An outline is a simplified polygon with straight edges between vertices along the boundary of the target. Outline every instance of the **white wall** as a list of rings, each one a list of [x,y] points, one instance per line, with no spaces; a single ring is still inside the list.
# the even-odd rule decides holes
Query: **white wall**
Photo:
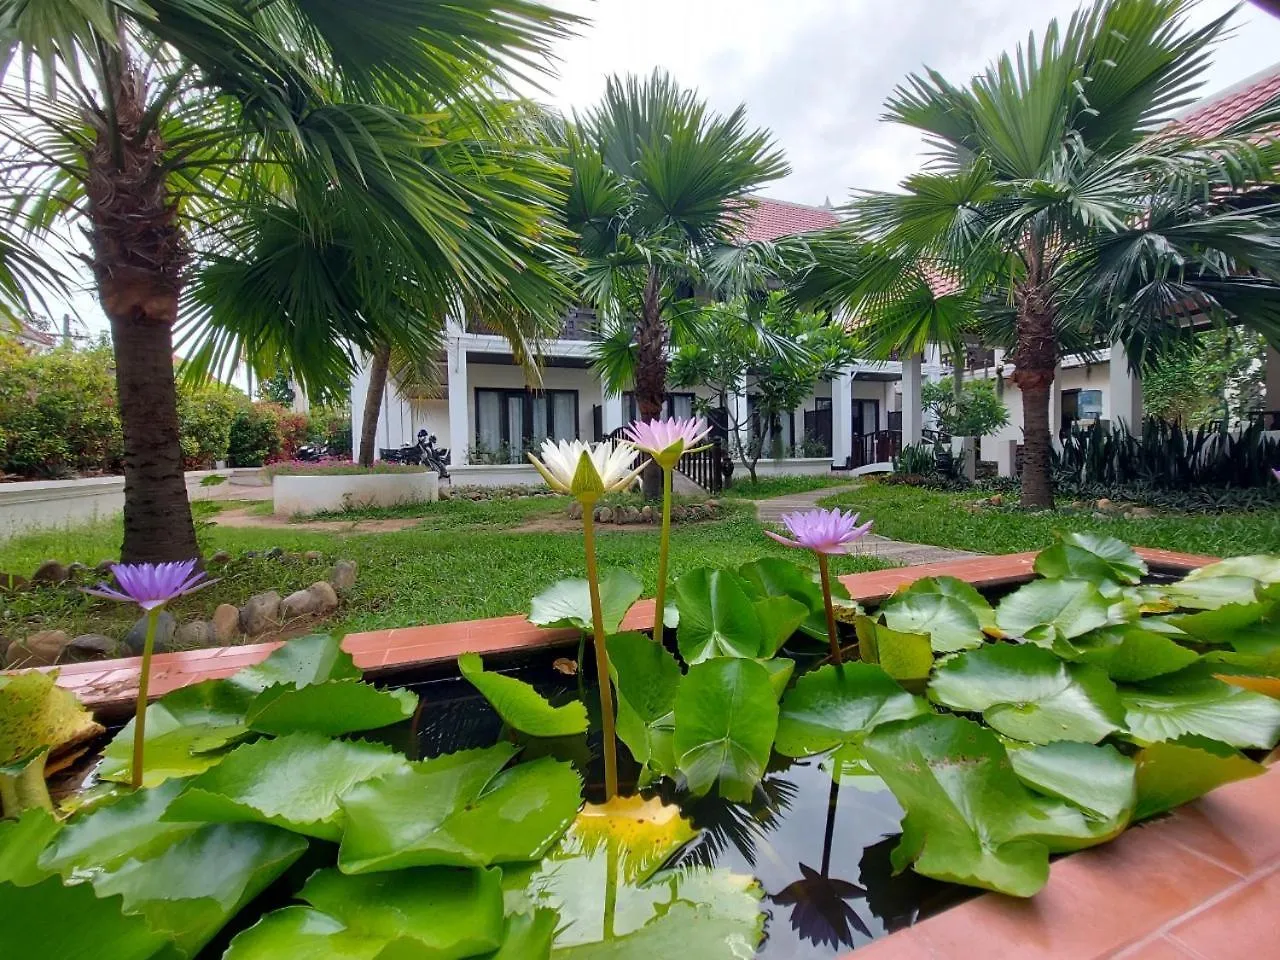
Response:
[[[115,476],[61,481],[29,481],[0,484],[0,540],[30,530],[64,527],[112,516],[122,511],[124,503],[124,477]]]

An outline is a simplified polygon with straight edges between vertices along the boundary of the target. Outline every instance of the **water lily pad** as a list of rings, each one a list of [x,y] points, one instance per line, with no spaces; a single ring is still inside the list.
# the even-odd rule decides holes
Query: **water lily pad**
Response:
[[[1097,582],[1107,580],[1123,584],[1139,584],[1148,571],[1147,565],[1129,545],[1115,538],[1091,532],[1073,532],[1061,536],[1053,546],[1043,551],[1036,558],[1033,570],[1041,576],[1052,579],[1077,579]]]
[[[34,672],[0,675],[0,767],[16,762],[43,748],[47,748],[51,756],[74,747],[100,734],[103,729],[71,693],[56,686],[56,673]]]
[[[934,651],[929,636],[924,634],[900,632],[878,623],[869,616],[858,616],[855,621],[855,628],[859,642],[859,655],[863,662],[878,665],[892,678],[902,681],[921,681],[928,677],[934,663]]]
[[[1244,640],[1259,638],[1265,640],[1280,638],[1280,603],[1266,600],[1258,602],[1226,604],[1215,609],[1168,617],[1166,621],[1201,643],[1212,644],[1237,644]]]
[[[503,771],[516,749],[505,743],[483,749],[462,751],[411,764],[351,789],[341,800],[346,819],[338,863],[345,873],[356,874],[418,866],[481,866],[538,859],[568,827],[580,805],[581,780],[571,765],[546,757]]]
[[[337,842],[342,835],[342,813],[338,799],[356,784],[409,766],[403,756],[384,746],[364,742],[331,740],[308,732],[239,746],[218,765],[195,778],[186,791],[171,804],[164,818],[173,821],[190,820],[220,822],[255,821],[273,824],[306,835]]]
[[[1068,802],[1098,820],[1114,821],[1131,816],[1136,802],[1136,763],[1112,746],[1063,741],[1044,745],[1009,750],[1008,755],[1015,772],[1022,781],[1036,791]]]
[[[306,731],[332,736],[381,728],[410,719],[417,708],[418,695],[404,689],[382,690],[358,680],[347,679],[321,682],[300,687],[277,685],[267,688],[249,704],[246,719],[252,731],[280,735]]]
[[[486,960],[549,960],[559,918],[554,910],[538,909],[533,911],[510,914],[506,919],[503,942],[497,952],[489,956]]]
[[[20,818],[0,820],[0,884],[13,884],[19,886],[30,886],[40,882],[50,875],[49,870],[39,866],[38,860],[42,852],[61,830],[61,823],[45,810],[40,808],[32,808],[25,811]],[[0,886],[0,898],[4,895]]]
[[[799,629],[809,615],[807,607],[802,603],[789,597],[768,597],[754,601],[753,605],[759,625],[760,637],[760,656],[765,657],[772,657]]]
[[[969,608],[987,634],[993,636],[999,636],[994,608],[990,604],[972,584],[954,577],[945,577],[922,578],[913,582],[904,589],[899,590],[896,595],[901,596],[909,594],[919,596],[938,595],[957,600]]]
[[[984,642],[984,632],[978,617],[971,608],[959,599],[940,593],[913,593],[908,591],[892,597],[881,608],[885,623],[891,629],[899,632],[929,635],[933,651],[943,654],[980,647]]]
[[[863,748],[870,766],[883,778],[905,810],[902,838],[892,855],[893,867],[899,871],[911,865],[922,874],[946,881],[962,883],[1024,897],[1034,895],[1047,881],[1049,848],[1022,835],[1026,822],[1043,817],[1032,795],[1016,776],[1003,746],[992,732],[971,721],[948,715],[925,715],[881,725],[866,738]]]
[[[1143,819],[1160,814],[1197,798],[1221,785],[1266,773],[1266,768],[1223,744],[1201,738],[1189,737],[1182,740],[1156,743],[1144,747],[1136,756],[1138,801],[1134,819]]]
[[[923,698],[910,695],[879,667],[863,663],[846,663],[841,666],[827,665],[802,676],[784,698],[778,724],[776,749],[785,756],[800,757],[814,755],[845,744],[858,743],[879,724],[932,712]]]
[[[1205,566],[1191,572],[1184,578],[1184,582],[1192,582],[1221,577],[1241,577],[1253,579],[1266,584],[1280,583],[1280,556],[1274,555],[1256,555],[1232,557]]]
[[[822,588],[814,573],[794,563],[776,557],[767,557],[742,565],[737,572],[750,594],[757,600],[769,597],[787,597],[802,604],[808,612],[798,628],[810,636],[823,641],[827,640],[827,626]],[[833,600],[849,601],[848,589],[837,579],[832,578],[831,587]]]
[[[1187,578],[1164,588],[1165,594],[1180,607],[1198,610],[1215,610],[1231,604],[1252,604],[1258,600],[1259,581],[1246,577],[1224,575],[1191,580]]]
[[[726,799],[748,802],[767,765],[777,728],[779,707],[766,669],[757,661],[727,656],[695,664],[683,680],[676,699],[674,745],[678,767],[685,776],[688,790],[695,796],[705,795],[718,781],[720,795]]]
[[[676,772],[673,745],[675,700],[682,677],[680,665],[663,645],[640,633],[629,632],[610,636],[606,641],[614,684],[618,695],[617,718],[618,734],[647,774],[651,771],[668,775]]]
[[[236,936],[223,956],[223,960],[278,960],[283,957],[314,958],[325,960],[380,960],[389,946],[385,938],[368,936],[348,929],[340,920],[308,907],[292,906],[267,914],[251,927]]]
[[[207,824],[179,839],[154,856],[144,859],[131,858],[95,876],[92,884],[100,897],[122,896],[124,912],[143,916],[150,927],[172,940],[180,956],[192,957],[239,911],[296,861],[308,847],[305,838],[264,824],[236,823],[232,824]]]
[[[1225,683],[1194,668],[1138,686],[1122,688],[1121,697],[1126,711],[1128,727],[1134,739],[1141,743],[1154,743],[1178,739],[1187,735],[1201,736],[1239,748],[1272,748],[1280,737],[1280,703],[1269,697]]]
[[[750,658],[773,655],[773,649],[765,649],[763,630],[753,602],[747,593],[741,580],[731,570],[699,568],[679,578],[674,585],[676,602],[680,615],[677,635],[680,652],[686,663],[693,664],[715,657],[741,657]]]
[[[508,726],[534,737],[554,737],[569,736],[585,732],[588,725],[586,708],[581,701],[575,700],[555,708],[529,684],[515,678],[485,671],[481,658],[472,652],[458,657],[458,666],[461,673],[486,699]]]
[[[360,679],[362,675],[351,656],[341,649],[340,639],[326,634],[317,634],[290,640],[275,650],[261,663],[240,670],[226,682],[248,694],[256,694],[276,684],[287,684],[299,687],[334,680]]]
[[[1178,643],[1167,635],[1144,629],[1141,624],[1125,624],[1101,628],[1073,641],[1076,652],[1074,659],[1101,667],[1116,682],[1137,682],[1179,671],[1200,659],[1196,652]]]
[[[1069,740],[1093,743],[1123,728],[1125,714],[1115,688],[1102,670],[1088,665],[1065,663],[1052,653],[1036,646],[1000,644],[960,655],[939,665],[929,686],[930,698],[953,709],[981,713],[988,724],[1008,737],[1035,743]]]
[[[121,897],[99,898],[89,883],[65,885],[55,877],[27,887],[9,885],[0,890],[0,919],[5,956],[16,958],[46,958],[61,960],[103,960],[107,955],[113,960],[150,960],[168,941],[164,935],[150,929],[143,917],[123,914]]]
[[[996,609],[998,625],[1005,633],[1051,646],[1055,640],[1077,637],[1107,624],[1109,603],[1092,583],[1081,580],[1039,580],[1025,585],[1003,599]]]
[[[536,625],[548,628],[574,628],[591,633],[593,627],[588,580],[582,579],[567,579],[557,582],[534,598],[531,603],[529,620]],[[606,634],[617,632],[626,614],[642,593],[642,585],[636,577],[626,570],[610,569],[602,572],[599,582],[603,626]]]

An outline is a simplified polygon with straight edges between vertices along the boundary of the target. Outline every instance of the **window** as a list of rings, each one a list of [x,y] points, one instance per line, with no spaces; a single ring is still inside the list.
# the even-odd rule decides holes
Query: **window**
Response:
[[[661,417],[669,417],[688,418],[694,416],[694,393],[667,393],[661,411]],[[623,404],[624,422],[628,424],[640,419],[638,404],[634,392],[628,391],[623,393]]]
[[[512,463],[524,462],[526,451],[536,451],[544,439],[569,440],[578,438],[578,391],[567,390],[528,391],[477,388],[476,392],[476,457],[479,462]]]

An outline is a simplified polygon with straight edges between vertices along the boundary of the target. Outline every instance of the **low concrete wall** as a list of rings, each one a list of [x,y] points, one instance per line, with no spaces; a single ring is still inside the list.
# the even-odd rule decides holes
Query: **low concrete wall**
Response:
[[[511,486],[527,486],[534,487],[544,485],[544,481],[535,469],[528,463],[522,464],[479,464],[458,466],[449,468],[452,483],[455,487],[464,486],[492,487]]]
[[[832,472],[832,460],[828,458],[801,458],[761,459],[756,466],[756,474],[762,476],[797,475],[820,475]],[[735,466],[735,475],[747,473],[745,469],[739,461]]]
[[[30,530],[57,528],[111,516],[122,511],[124,503],[124,478],[119,476],[49,481],[26,481],[0,484],[0,540]]]
[[[323,511],[335,511],[364,506],[394,506],[399,504],[435,501],[439,497],[437,473],[425,472],[373,474],[279,475],[272,480],[273,510],[278,515],[308,514]]]

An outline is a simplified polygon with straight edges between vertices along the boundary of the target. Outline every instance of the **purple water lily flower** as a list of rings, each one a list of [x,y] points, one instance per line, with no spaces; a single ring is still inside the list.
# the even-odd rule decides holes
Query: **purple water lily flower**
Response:
[[[86,594],[113,600],[134,603],[148,612],[161,607],[172,600],[210,585],[215,581],[207,579],[204,572],[195,570],[197,560],[161,563],[116,564],[111,567],[120,589],[114,589],[104,582],[92,589],[83,589]]]
[[[866,535],[872,527],[872,520],[858,526],[858,513],[849,513],[836,509],[827,510],[816,508],[811,510],[782,515],[782,521],[796,540],[791,540],[771,531],[766,531],[767,535],[783,545],[795,548],[809,549],[823,555],[847,553],[849,545]]]

